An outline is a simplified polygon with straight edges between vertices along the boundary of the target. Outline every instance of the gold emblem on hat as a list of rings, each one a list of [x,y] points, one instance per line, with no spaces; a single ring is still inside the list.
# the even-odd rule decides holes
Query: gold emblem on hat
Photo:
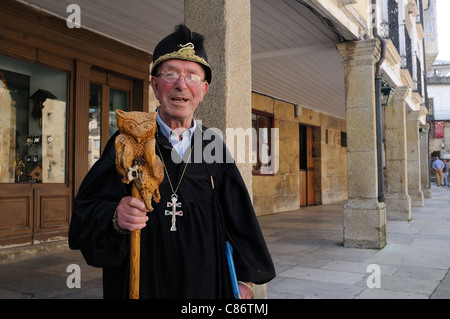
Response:
[[[180,59],[199,63],[209,67],[211,66],[201,57],[195,54],[195,47],[193,43],[189,42],[185,44],[179,44],[180,49],[177,51],[171,52],[159,57],[153,64],[152,70],[160,63],[170,59]]]
[[[190,56],[195,55],[195,51],[194,49],[195,47],[193,43],[189,42],[190,43],[184,44],[185,45],[180,44],[177,46],[182,47],[178,50],[178,54],[180,54],[180,56],[186,56],[186,57]]]

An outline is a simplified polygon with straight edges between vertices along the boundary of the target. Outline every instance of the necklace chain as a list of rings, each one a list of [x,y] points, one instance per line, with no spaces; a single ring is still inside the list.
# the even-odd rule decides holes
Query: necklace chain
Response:
[[[191,146],[189,156],[184,167],[183,171],[177,186],[175,190],[174,189],[169,175],[162,155],[159,147],[159,143],[157,142],[156,141],[156,145],[158,149],[159,154],[161,158],[162,164],[163,162],[164,169],[166,173],[173,195],[176,195],[176,191],[177,192],[183,178],[192,153],[193,145]]]

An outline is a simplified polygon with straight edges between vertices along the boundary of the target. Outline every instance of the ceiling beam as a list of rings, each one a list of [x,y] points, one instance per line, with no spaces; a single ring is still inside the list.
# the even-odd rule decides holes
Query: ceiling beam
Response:
[[[266,52],[262,53],[252,54],[252,60],[256,60],[263,59],[278,57],[299,55],[331,49],[336,49],[336,43],[327,43],[325,44],[316,45],[305,47],[301,47],[274,51]]]

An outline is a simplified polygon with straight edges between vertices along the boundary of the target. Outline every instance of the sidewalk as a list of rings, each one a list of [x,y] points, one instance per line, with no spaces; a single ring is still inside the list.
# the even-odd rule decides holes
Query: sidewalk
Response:
[[[436,187],[433,182],[431,190],[433,198],[425,200],[425,206],[420,208],[412,208],[412,221],[387,221],[387,245],[381,250],[344,248],[342,244],[343,229],[342,222],[342,204],[303,208],[301,210],[262,217],[261,224],[277,270],[277,277],[267,285],[268,298],[339,298],[346,299],[365,298],[376,299],[413,298],[418,299],[450,298],[450,277],[448,273],[450,266],[450,187]],[[374,269],[367,266],[374,264],[378,265],[381,273],[380,288],[368,288],[367,280],[372,287],[376,281]]]
[[[260,217],[260,222],[277,270],[277,277],[267,285],[268,299],[315,298],[341,298],[345,299],[364,298],[450,298],[450,208],[450,188],[436,187],[433,182],[432,189],[433,198],[425,200],[425,207],[412,209],[412,221],[387,221],[387,237],[388,243],[384,249],[378,250],[343,248],[342,243],[342,204],[309,207],[294,211]],[[0,298],[20,299],[43,298],[63,299],[102,298],[102,270],[87,265],[79,251],[64,250],[24,260],[0,264]],[[73,272],[66,268],[73,263],[80,266],[81,288],[67,288],[67,279]],[[379,265],[381,274],[380,288],[368,288],[367,279],[373,278],[377,274],[367,269],[372,264]],[[375,278],[368,283],[376,283]]]
[[[68,247],[62,251],[14,262],[10,262],[5,264],[0,264],[0,299],[97,299],[102,298],[102,270],[87,265],[79,251],[72,251]],[[81,288],[68,288],[67,283],[68,277],[73,274],[73,270],[67,271],[70,264],[76,264],[80,266],[80,270]]]

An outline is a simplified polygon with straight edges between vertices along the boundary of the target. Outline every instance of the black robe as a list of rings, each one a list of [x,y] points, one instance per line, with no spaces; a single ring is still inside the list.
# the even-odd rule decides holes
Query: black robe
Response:
[[[233,298],[231,284],[225,250],[225,240],[230,241],[234,249],[233,253],[238,280],[263,284],[275,277],[275,270],[258,223],[247,189],[235,163],[206,163],[202,155],[204,150],[212,140],[203,139],[202,129],[198,128],[192,138],[192,154],[177,192],[183,216],[176,216],[177,231],[170,231],[171,217],[164,214],[172,193],[166,174],[160,187],[161,199],[159,204],[153,203],[154,211],[148,213],[149,219],[141,234],[140,298]],[[115,167],[115,151],[114,142],[117,132],[109,141],[101,157],[87,174],[75,199],[69,233],[69,244],[72,249],[80,249],[88,265],[103,268],[103,286],[104,298],[128,298],[130,236],[119,234],[112,226],[113,214],[121,198],[131,194],[131,186],[123,183]],[[172,146],[162,134],[157,132],[157,141],[174,188],[180,179],[186,163],[180,159],[179,164],[171,160]],[[223,148],[223,161],[226,161],[227,149],[220,139],[220,144]],[[211,152],[211,144],[206,151]],[[190,150],[184,156],[185,161]]]

